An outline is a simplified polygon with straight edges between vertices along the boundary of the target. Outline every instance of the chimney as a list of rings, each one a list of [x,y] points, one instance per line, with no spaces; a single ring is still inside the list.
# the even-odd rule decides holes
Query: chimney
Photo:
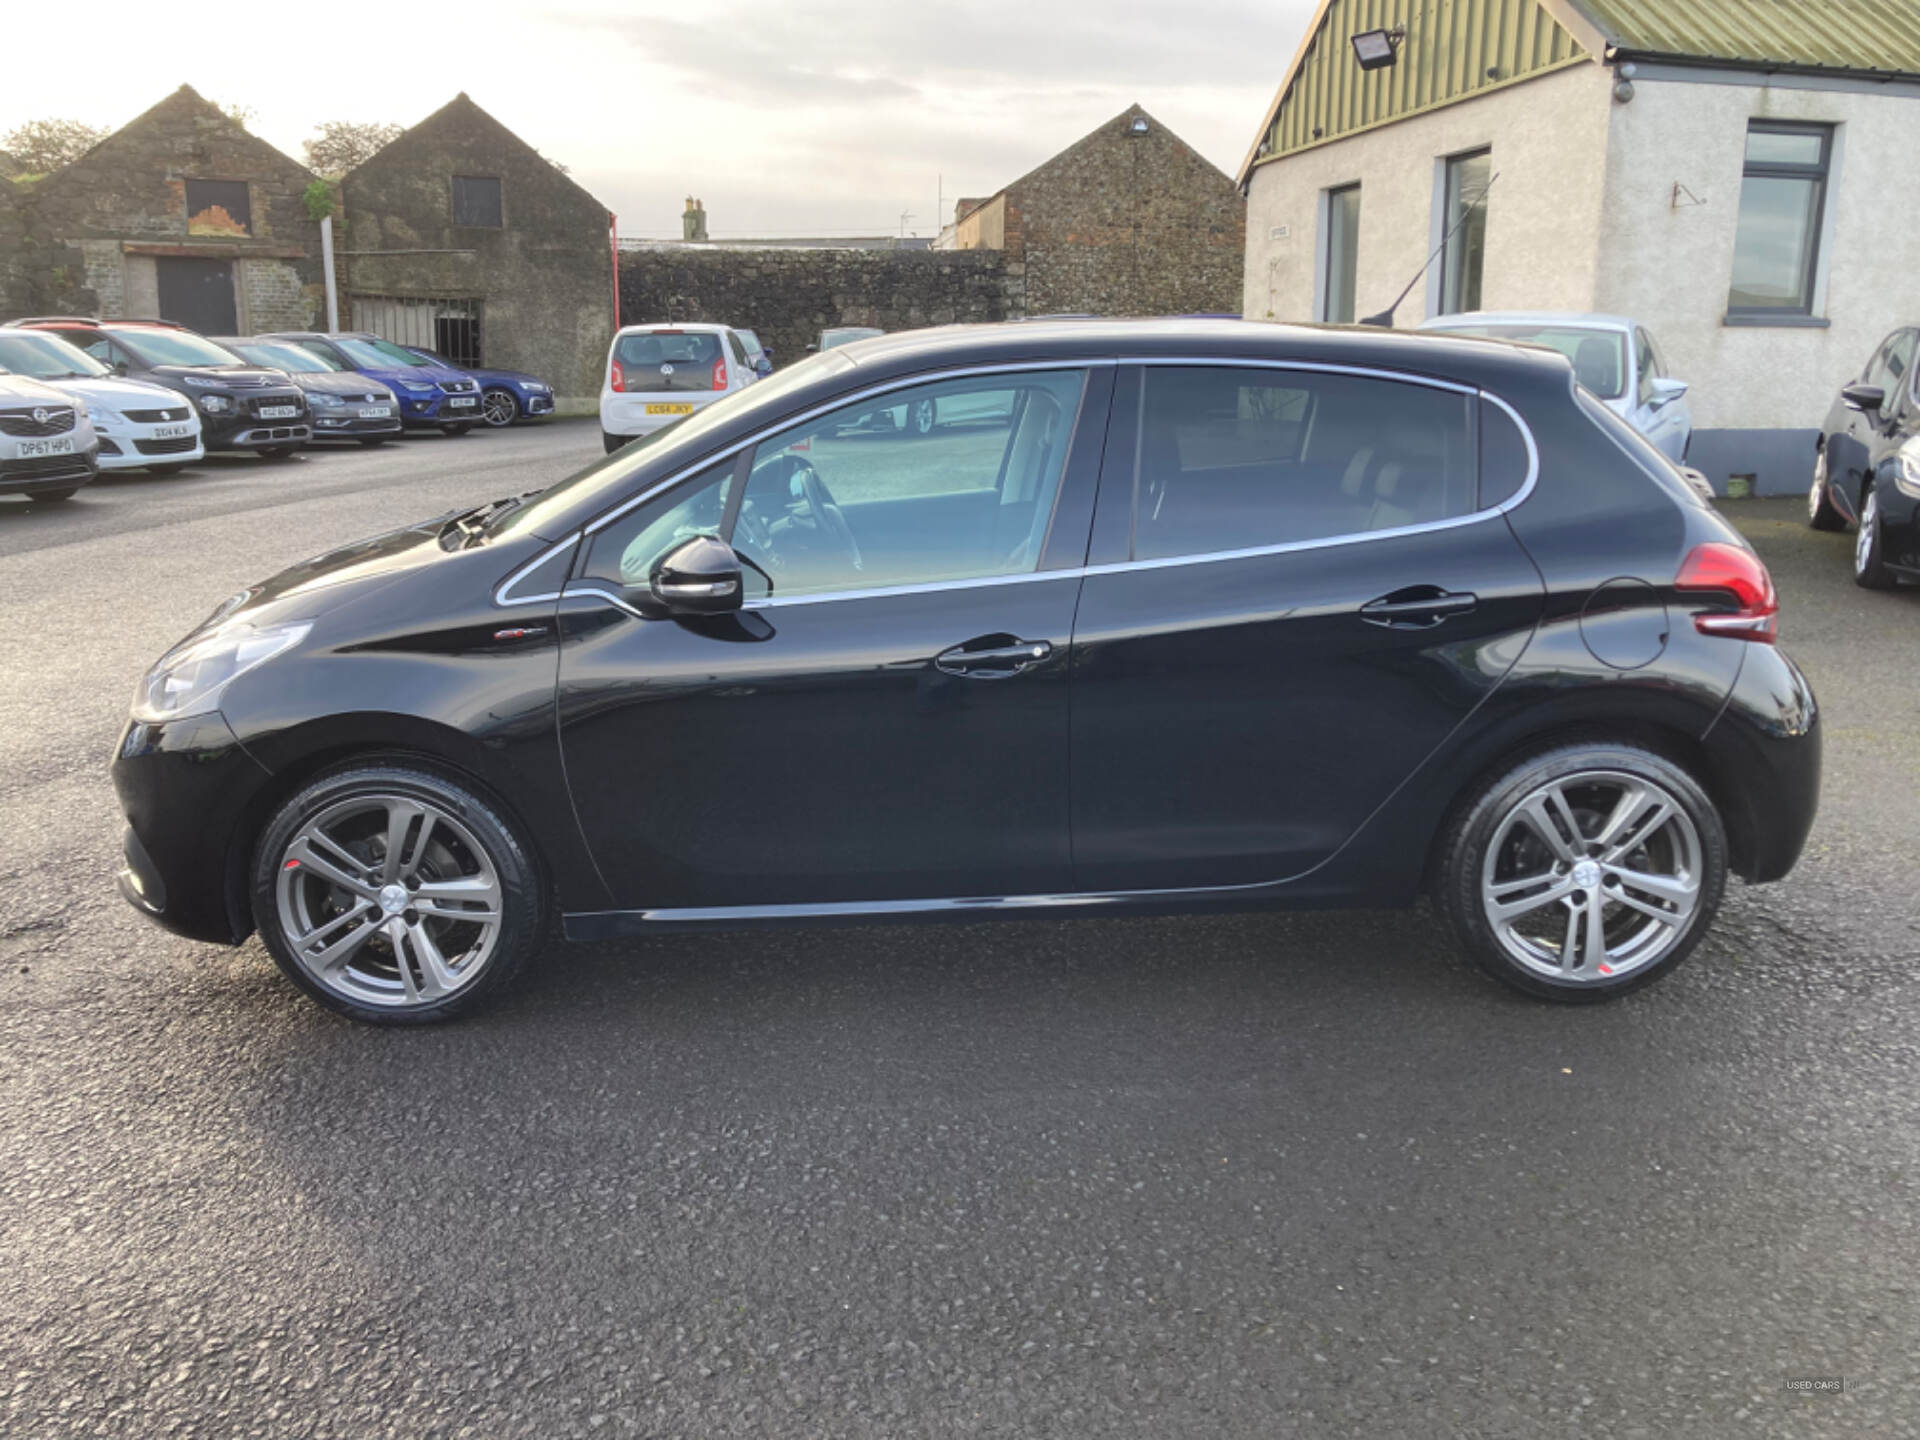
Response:
[[[692,243],[705,243],[708,239],[706,216],[703,204],[699,199],[689,196],[686,200],[686,206],[683,216],[683,240]]]

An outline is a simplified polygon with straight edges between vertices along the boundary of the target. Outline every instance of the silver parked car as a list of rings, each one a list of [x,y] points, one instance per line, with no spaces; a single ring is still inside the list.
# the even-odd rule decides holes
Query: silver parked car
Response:
[[[1616,315],[1511,311],[1449,313],[1423,322],[1421,330],[1490,337],[1545,346],[1564,353],[1572,362],[1579,382],[1630,424],[1678,466],[1684,464],[1694,424],[1685,397],[1689,384],[1668,374],[1657,345],[1645,327],[1626,317]]]

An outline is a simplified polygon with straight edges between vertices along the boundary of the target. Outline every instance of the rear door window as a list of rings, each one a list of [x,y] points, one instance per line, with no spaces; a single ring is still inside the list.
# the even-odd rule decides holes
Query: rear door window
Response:
[[[1479,465],[1474,396],[1412,383],[1333,373],[1260,368],[1146,367],[1137,430],[1132,558],[1149,559],[1208,554],[1391,530],[1461,516],[1476,509]]]
[[[621,367],[625,392],[712,390],[714,366],[722,360],[721,338],[713,332],[691,332],[671,328],[621,335],[615,345],[615,360]]]

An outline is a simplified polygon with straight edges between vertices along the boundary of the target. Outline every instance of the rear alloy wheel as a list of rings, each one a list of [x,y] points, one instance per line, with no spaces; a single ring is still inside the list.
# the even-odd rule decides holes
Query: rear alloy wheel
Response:
[[[445,436],[456,438],[465,435],[472,427],[472,422],[442,424],[439,428]]]
[[[908,410],[907,419],[908,429],[913,435],[922,437],[932,434],[937,420],[937,401],[933,398],[922,398],[912,403]]]
[[[1829,491],[1829,474],[1826,450],[1823,445],[1818,452],[1809,494],[1808,511],[1808,522],[1811,528],[1821,531],[1837,531],[1845,528],[1845,518],[1832,503]]]
[[[1870,589],[1892,589],[1898,582],[1884,564],[1884,537],[1877,493],[1870,486],[1866,493],[1856,538],[1854,558],[1854,577],[1857,585]]]
[[[256,923],[275,962],[303,990],[336,1011],[366,1022],[390,1024],[427,1023],[465,1011],[522,967],[540,935],[539,891],[527,853],[505,821],[463,786],[411,766],[367,764],[325,775],[283,806],[269,826],[255,857],[251,896]]]
[[[1443,858],[1439,897],[1458,938],[1480,966],[1502,981],[1531,995],[1570,1003],[1607,999],[1648,983],[1681,962],[1702,936],[1722,899],[1727,868],[1725,833],[1710,799],[1685,771],[1662,757],[1634,746],[1573,745],[1524,762],[1488,785],[1455,825]]]
[[[519,417],[518,403],[510,391],[500,388],[489,388],[482,395],[482,418],[487,425],[494,428],[504,428],[514,423]]]

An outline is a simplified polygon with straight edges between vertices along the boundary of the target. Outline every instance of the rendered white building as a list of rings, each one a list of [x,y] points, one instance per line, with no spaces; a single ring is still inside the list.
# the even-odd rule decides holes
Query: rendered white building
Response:
[[[1398,327],[1460,309],[1603,311],[1630,315],[1654,332],[1673,374],[1688,381],[1696,429],[1689,458],[1722,490],[1742,478],[1760,494],[1805,490],[1818,426],[1841,383],[1857,375],[1890,329],[1920,317],[1920,236],[1906,220],[1920,194],[1920,0],[1530,0],[1470,7],[1451,0],[1323,0],[1239,175],[1248,197],[1244,312],[1249,318],[1355,320],[1394,310]]]

